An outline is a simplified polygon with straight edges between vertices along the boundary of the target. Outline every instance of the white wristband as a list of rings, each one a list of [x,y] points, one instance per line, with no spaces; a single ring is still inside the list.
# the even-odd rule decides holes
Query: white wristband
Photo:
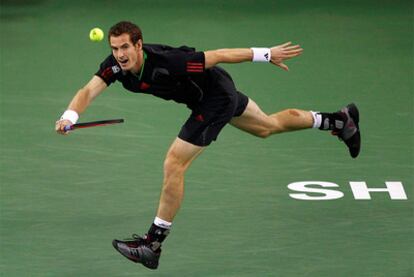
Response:
[[[66,110],[63,114],[60,119],[63,120],[68,120],[72,122],[72,124],[75,124],[79,118],[79,116],[77,112],[72,110]]]
[[[271,53],[270,48],[258,48],[252,47],[251,49],[253,52],[253,57],[252,61],[255,62],[270,62],[271,58]]]

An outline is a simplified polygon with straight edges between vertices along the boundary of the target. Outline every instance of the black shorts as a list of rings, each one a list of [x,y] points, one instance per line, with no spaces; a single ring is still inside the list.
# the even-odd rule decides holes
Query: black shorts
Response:
[[[191,107],[192,112],[190,116],[183,126],[178,136],[180,138],[192,144],[199,146],[208,146],[212,141],[217,139],[218,135],[222,129],[233,117],[240,116],[244,111],[248,103],[248,97],[236,90],[234,83],[229,74],[219,67],[214,67],[212,70],[212,85],[204,95],[202,101]]]

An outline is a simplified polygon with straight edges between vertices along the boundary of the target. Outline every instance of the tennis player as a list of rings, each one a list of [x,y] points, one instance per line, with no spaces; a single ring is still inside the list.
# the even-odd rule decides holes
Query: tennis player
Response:
[[[289,109],[268,115],[251,99],[241,92],[237,90],[230,75],[216,64],[223,63],[264,62],[288,71],[285,61],[301,55],[303,49],[298,45],[294,45],[289,42],[269,48],[255,48],[223,49],[204,51],[197,51],[192,47],[182,46],[177,48],[165,45],[143,43],[142,32],[138,26],[130,22],[119,22],[109,29],[108,39],[112,52],[101,64],[99,69],[89,82],[77,92],[55,127],[56,131],[61,134],[68,134],[64,130],[64,126],[76,123],[79,117],[96,97],[115,81],[121,82],[125,89],[135,93],[150,94],[163,99],[185,104],[192,112],[168,150],[164,163],[164,181],[156,216],[146,235],[142,237],[135,235],[129,240],[114,240],[113,245],[116,250],[130,260],[152,269],[157,269],[161,252],[161,245],[169,233],[175,216],[179,209],[183,198],[185,173],[193,161],[211,143],[216,140],[223,127],[229,124],[258,137],[266,138],[274,134],[312,128],[331,131],[347,146],[352,157],[357,157],[360,151],[359,111],[353,103],[336,112],[328,113]]]

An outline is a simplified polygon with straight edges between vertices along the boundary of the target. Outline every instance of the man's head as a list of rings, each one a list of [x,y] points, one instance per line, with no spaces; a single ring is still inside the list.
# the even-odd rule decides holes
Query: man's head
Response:
[[[140,28],[136,25],[130,22],[124,21],[118,23],[111,27],[108,34],[108,38],[110,46],[112,50],[113,55],[121,66],[122,70],[129,70],[134,72],[138,72],[143,62],[142,43],[142,33]]]

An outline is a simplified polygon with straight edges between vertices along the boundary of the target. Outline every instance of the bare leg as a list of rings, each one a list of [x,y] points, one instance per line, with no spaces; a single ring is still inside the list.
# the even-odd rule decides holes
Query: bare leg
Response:
[[[311,112],[295,109],[289,109],[269,115],[265,114],[253,100],[249,99],[246,109],[241,116],[233,118],[229,123],[236,127],[259,137],[265,138],[273,134],[298,130],[310,128],[313,126],[313,118]]]
[[[167,153],[164,163],[164,178],[157,215],[157,217],[169,222],[172,222],[180,207],[184,193],[184,176],[185,172],[195,158],[201,153],[204,148],[189,143],[178,138],[175,139]]]
[[[192,144],[176,138],[167,153],[164,165],[164,180],[158,209],[157,216],[147,233],[143,238],[134,235],[132,239],[123,241],[119,240],[115,240],[111,243],[117,251],[130,260],[140,263],[149,268],[157,269],[161,252],[161,245],[167,236],[170,228],[167,223],[172,223],[172,222],[180,207],[183,198],[184,190],[184,173],[194,159],[201,153],[204,148]],[[157,225],[155,220],[161,225]]]

